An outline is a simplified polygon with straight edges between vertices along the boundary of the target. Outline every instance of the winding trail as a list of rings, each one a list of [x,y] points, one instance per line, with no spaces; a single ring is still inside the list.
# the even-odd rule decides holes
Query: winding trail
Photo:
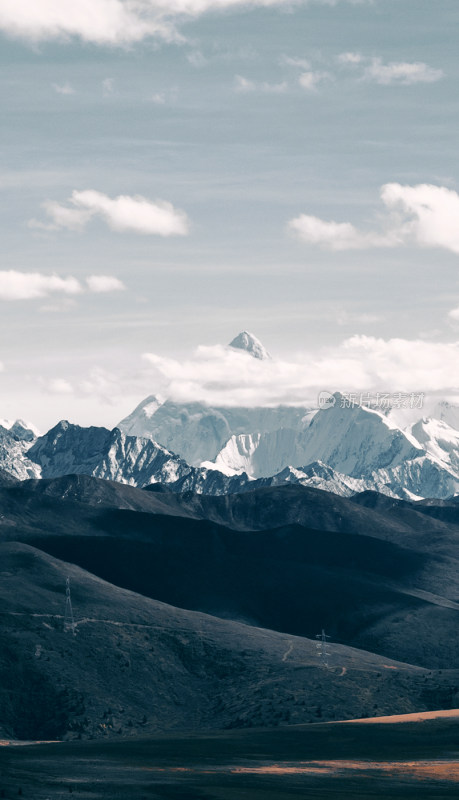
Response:
[[[288,657],[292,652],[294,648],[293,642],[292,640],[288,640],[289,647],[288,648],[282,657],[282,662],[286,662],[286,661]]]

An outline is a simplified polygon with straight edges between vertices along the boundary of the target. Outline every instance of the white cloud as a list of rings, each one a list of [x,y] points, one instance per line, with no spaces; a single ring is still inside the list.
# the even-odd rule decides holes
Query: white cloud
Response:
[[[86,291],[78,279],[72,276],[62,277],[55,275],[45,275],[40,273],[22,272],[14,270],[0,271],[0,300],[6,301],[27,300],[47,297],[53,295],[76,296]],[[88,291],[96,293],[114,291],[126,288],[115,276],[90,276],[86,281]],[[44,306],[42,310],[47,310]]]
[[[389,183],[382,187],[381,197],[387,207],[401,213],[402,219],[399,225],[400,232],[408,241],[412,239],[421,246],[434,247],[441,247],[459,254],[459,194],[454,190],[444,187],[428,184],[422,184],[414,186],[401,185],[397,183]]]
[[[459,307],[456,307],[448,312],[448,317],[450,321],[450,322],[455,323],[453,324],[459,323]]]
[[[29,220],[28,227],[44,230],[58,230],[62,228],[75,231],[81,231],[91,219],[91,215],[88,210],[80,208],[64,206],[54,201],[47,200],[42,205],[47,215],[53,222],[44,222],[34,219]]]
[[[152,95],[150,99],[154,104],[159,105],[163,105],[165,104],[167,99],[166,94],[165,92],[157,92]]]
[[[380,58],[374,58],[369,66],[366,67],[364,74],[364,79],[383,85],[391,85],[395,84],[410,85],[421,83],[432,83],[441,79],[444,75],[443,70],[434,68],[423,62],[392,62],[384,64]]]
[[[75,295],[81,293],[82,289],[81,285],[78,280],[72,277],[63,278],[56,275],[45,275],[38,273],[24,273],[14,270],[0,271],[0,300],[16,300],[42,298],[55,293]]]
[[[331,80],[332,76],[328,72],[312,71],[306,71],[301,74],[298,80],[301,87],[306,90],[314,92],[317,91],[319,84],[325,80]]]
[[[90,291],[96,293],[102,293],[125,290],[125,287],[121,280],[113,276],[105,275],[95,275],[87,277],[86,282]]]
[[[338,55],[338,59],[339,63],[346,65],[356,65],[361,63],[365,59],[360,53],[354,52],[345,52]]]
[[[459,385],[459,374],[457,368],[459,353],[459,342],[443,343],[395,338],[387,340],[380,338],[364,336],[354,336],[342,343],[341,349],[343,354],[350,355],[357,361],[361,361],[370,379],[381,385],[386,384],[390,390],[397,386],[405,389],[422,390],[429,392],[456,390]]]
[[[275,359],[261,361],[227,347],[199,347],[189,359],[181,361],[150,353],[144,354],[144,360],[152,367],[154,389],[178,401],[196,400],[221,405],[266,405],[282,403],[299,404],[315,403],[319,391],[323,389],[347,391],[416,392],[457,392],[459,388],[459,374],[457,368],[459,357],[459,342],[439,343],[395,338],[387,340],[368,336],[352,336],[334,348],[315,348],[290,361]]]
[[[302,214],[288,223],[289,228],[303,241],[315,245],[323,246],[336,251],[363,249],[374,247],[381,247],[392,246],[397,242],[392,237],[377,234],[361,232],[349,222],[340,223],[333,221],[326,221],[311,215]]]
[[[282,55],[279,60],[281,65],[291,66],[305,70],[309,70],[311,67],[310,61],[304,58],[292,57]]]
[[[73,393],[73,388],[71,384],[67,380],[60,378],[56,378],[49,381],[46,387],[50,393],[55,394],[69,394]]]
[[[165,89],[154,92],[149,98],[150,102],[154,104],[159,106],[169,104],[173,104],[176,102],[178,94],[178,87],[171,87],[166,89]]]
[[[235,75],[235,91],[239,93],[245,94],[257,92],[277,94],[286,92],[288,90],[288,86],[287,82],[274,83],[264,82],[255,82],[240,75]]]
[[[235,75],[235,91],[242,93],[248,93],[256,91],[257,87],[256,83],[240,75]]]
[[[336,319],[337,325],[343,326],[353,324],[353,325],[358,324],[375,324],[381,322],[385,318],[380,315],[369,313],[353,313],[342,310],[338,312]]]
[[[360,64],[363,70],[361,79],[383,85],[403,85],[407,86],[422,83],[433,83],[444,77],[444,71],[422,62],[390,62],[386,63],[379,57],[368,58],[357,52],[345,52],[338,55],[337,60],[339,64],[345,67],[356,67]]]
[[[153,202],[139,195],[133,196],[121,195],[112,199],[103,193],[93,190],[78,191],[74,190],[66,206],[53,201],[47,201],[42,205],[51,222],[45,223],[33,219],[28,223],[32,227],[52,230],[67,229],[77,231],[82,230],[93,217],[101,217],[111,230],[119,232],[131,231],[139,234],[167,236],[186,235],[189,230],[189,222],[185,212],[174,208],[172,204],[166,201],[158,200]]]
[[[39,382],[43,391],[53,395],[71,395],[78,399],[96,398],[99,402],[113,406],[127,393],[122,380],[102,367],[95,366],[91,368],[83,379],[74,375],[70,379],[66,377],[61,377],[49,379],[42,377]],[[124,380],[128,379],[124,375]]]
[[[427,247],[440,247],[459,254],[459,194],[451,189],[428,184],[406,186],[396,183],[391,183],[383,186],[381,190],[381,198],[389,213],[384,223],[386,228],[381,232],[376,231],[362,232],[348,222],[326,221],[313,216],[302,214],[289,222],[289,228],[297,234],[300,239],[311,244],[323,246],[333,250],[345,250],[375,247],[389,247],[412,244]]]
[[[173,38],[174,34],[161,3],[147,0],[139,0],[135,3],[125,0],[74,0],[70,3],[65,3],[60,0],[2,0],[0,7],[0,28],[10,36],[28,39],[33,41],[63,39],[78,37],[84,41],[104,45],[126,45],[154,35]]]
[[[177,40],[181,38],[175,27],[178,20],[198,17],[206,12],[269,7],[290,8],[294,5],[305,5],[311,0],[74,0],[65,4],[62,0],[2,0],[0,7],[0,29],[9,35],[34,41],[58,39],[64,40],[74,37],[101,45],[126,45],[140,41],[151,36],[159,36],[167,40]],[[333,5],[340,0],[313,0],[328,5]]]
[[[205,57],[201,51],[192,51],[187,54],[187,59],[190,64],[194,67],[198,69],[205,67],[208,63],[208,59]]]
[[[39,312],[45,314],[60,314],[68,312],[71,309],[78,305],[75,297],[61,296],[54,299],[50,302],[46,302],[38,307]]]
[[[53,83],[52,86],[56,93],[64,95],[71,95],[75,94],[75,89],[67,82],[63,84],[59,84]]]
[[[87,378],[80,380],[76,383],[76,393],[80,396],[85,396],[98,397],[99,400],[109,405],[115,405],[117,400],[125,391],[121,385],[119,378],[105,369],[100,367],[93,367],[90,372]]]
[[[109,97],[109,96],[113,95],[115,88],[115,82],[113,78],[105,78],[102,82],[102,92],[104,97]]]

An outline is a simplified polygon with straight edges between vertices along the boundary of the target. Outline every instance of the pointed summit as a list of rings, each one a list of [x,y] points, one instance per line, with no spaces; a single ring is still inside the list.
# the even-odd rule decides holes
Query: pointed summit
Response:
[[[229,346],[236,349],[240,349],[245,351],[255,358],[262,360],[270,359],[271,357],[260,341],[253,335],[247,331],[242,331],[230,342]]]

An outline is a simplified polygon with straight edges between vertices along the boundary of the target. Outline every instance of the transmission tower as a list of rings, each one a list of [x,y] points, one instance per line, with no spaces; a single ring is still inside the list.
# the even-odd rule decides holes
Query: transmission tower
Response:
[[[74,619],[72,603],[71,596],[70,583],[70,579],[68,576],[66,579],[66,597],[65,604],[64,627],[64,632],[70,632],[74,635],[76,635],[76,624]]]
[[[316,639],[318,640],[316,644],[317,652],[320,662],[320,663],[323,668],[328,668],[329,664],[329,657],[331,654],[328,644],[327,639],[330,639],[330,636],[326,634],[324,629],[322,629],[321,633],[316,635]]]

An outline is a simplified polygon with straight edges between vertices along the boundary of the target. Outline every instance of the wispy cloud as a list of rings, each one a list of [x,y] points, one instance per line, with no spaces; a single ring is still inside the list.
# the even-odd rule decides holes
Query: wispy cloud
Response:
[[[62,277],[55,274],[50,275],[34,272],[22,272],[14,270],[0,271],[0,300],[6,301],[31,300],[56,295],[72,296],[79,295],[86,291],[99,293],[103,292],[118,291],[125,288],[121,281],[112,276],[91,276],[84,283],[72,276]]]
[[[168,105],[176,103],[178,95],[178,87],[171,87],[156,91],[148,98],[150,102],[154,104],[159,106]]]
[[[198,50],[194,50],[187,54],[187,59],[190,64],[197,69],[200,69],[208,65],[208,59],[204,56],[202,52]]]
[[[102,92],[104,97],[109,97],[113,95],[115,90],[115,82],[113,78],[105,78],[102,82]]]
[[[103,293],[115,291],[121,291],[125,289],[125,287],[121,280],[113,276],[105,275],[92,275],[87,278],[86,281],[88,287],[91,292],[98,293]]]
[[[345,310],[340,310],[336,316],[336,321],[339,326],[354,325],[372,325],[383,321],[384,319],[383,315],[368,313],[358,313],[348,312]]]
[[[167,100],[167,96],[165,92],[163,91],[161,92],[157,92],[153,94],[150,98],[151,102],[155,104],[156,105],[162,105],[166,104]]]
[[[409,86],[421,83],[433,83],[441,80],[444,76],[443,70],[431,66],[424,62],[392,61],[385,63],[381,57],[369,57],[357,52],[344,52],[337,56],[338,63],[344,68],[352,68],[354,76],[356,68],[360,67],[359,71],[360,79],[369,82],[387,86],[398,85]]]
[[[326,72],[308,70],[310,71],[303,72],[299,77],[298,81],[300,86],[304,89],[311,92],[315,92],[318,90],[319,84],[324,81],[333,79],[330,73]]]
[[[242,94],[246,94],[258,92],[272,94],[280,94],[285,93],[288,89],[288,83],[286,82],[273,83],[252,81],[240,75],[235,75],[235,91]]]
[[[438,81],[444,77],[444,72],[440,69],[434,68],[423,62],[395,62],[383,63],[380,58],[374,58],[364,71],[364,79],[375,82],[381,85],[404,85],[406,86],[421,83],[433,83]]]
[[[159,235],[165,237],[177,235],[183,236],[189,232],[189,221],[185,212],[175,208],[170,202],[159,200],[153,201],[138,195],[133,196],[123,195],[112,198],[95,190],[78,191],[74,190],[66,205],[51,201],[47,201],[42,205],[51,222],[43,222],[32,219],[28,226],[52,231],[63,229],[82,231],[93,218],[100,218],[115,232],[131,232],[147,235]]]
[[[302,240],[310,244],[323,246],[333,250],[346,250],[376,247],[390,247],[412,244],[419,246],[443,248],[459,254],[459,194],[449,188],[427,184],[406,186],[396,183],[391,183],[383,186],[381,190],[381,198],[389,213],[384,221],[386,227],[381,231],[361,231],[348,222],[327,221],[311,215],[302,214],[288,222],[289,228]]]
[[[70,382],[65,379],[61,378],[55,378],[47,381],[47,388],[50,393],[55,394],[69,394],[73,393],[73,388]]]
[[[62,95],[71,95],[75,94],[75,89],[67,82],[63,84],[59,84],[53,83],[52,86],[55,92]]]
[[[397,243],[397,239],[391,236],[370,232],[362,232],[349,222],[343,222],[327,221],[311,215],[302,214],[288,222],[289,229],[295,233],[301,240],[314,245],[323,246],[335,251],[364,249],[374,247],[382,247],[393,246]]]
[[[444,77],[444,72],[423,62],[390,62],[386,63],[379,57],[370,58],[358,52],[349,51],[338,54],[333,61],[343,70],[350,71],[354,79],[389,86],[395,85],[404,86],[409,86],[422,83],[433,83]],[[322,71],[314,69],[309,59],[293,57],[282,55],[279,60],[279,64],[303,70],[298,79],[300,86],[309,91],[317,91],[319,84],[326,80],[333,80],[337,77],[336,70],[331,71]],[[333,68],[332,62],[329,69]]]
[[[337,59],[340,64],[349,65],[357,65],[361,63],[365,58],[359,53],[355,52],[345,52],[338,55]]]
[[[290,66],[295,68],[299,68],[303,70],[311,70],[311,64],[310,60],[305,58],[299,57],[293,57],[285,55],[282,55],[279,60],[279,63],[283,66]]]

